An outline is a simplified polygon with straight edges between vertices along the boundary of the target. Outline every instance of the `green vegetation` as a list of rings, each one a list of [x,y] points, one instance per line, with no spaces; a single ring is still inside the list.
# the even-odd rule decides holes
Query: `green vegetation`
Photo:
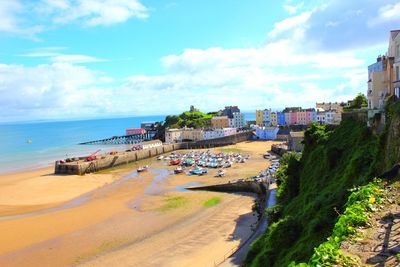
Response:
[[[163,211],[167,211],[172,209],[176,209],[182,207],[187,204],[188,200],[184,197],[180,196],[176,197],[170,197],[166,199],[166,204],[165,204],[158,210]]]
[[[379,181],[375,181],[363,186],[355,189],[351,194],[348,199],[344,213],[339,216],[339,218],[334,227],[332,235],[323,243],[316,248],[308,264],[302,263],[297,265],[293,262],[288,266],[292,267],[315,266],[362,266],[358,258],[354,258],[348,255],[344,255],[340,248],[342,242],[356,235],[357,231],[357,228],[364,227],[369,223],[371,212],[375,211],[382,202],[384,196],[384,192]]]
[[[218,197],[213,197],[213,198],[206,200],[203,204],[203,206],[208,207],[216,205],[220,203],[221,201],[222,200]]]
[[[363,123],[351,120],[346,120],[336,129],[312,124],[306,129],[304,142],[305,147],[301,157],[297,154],[287,154],[281,160],[281,166],[277,174],[277,182],[279,186],[277,194],[277,206],[266,211],[271,215],[270,219],[271,223],[266,233],[253,243],[247,256],[245,266],[287,266],[292,262],[308,262],[314,252],[314,248],[319,246],[331,235],[338,218],[338,214],[345,212],[345,203],[350,194],[348,189],[368,183],[377,173],[377,156],[379,144],[378,138]]]
[[[195,128],[201,128],[206,127],[211,125],[211,122],[212,114],[206,114],[199,111],[195,111],[197,112],[184,112],[178,116],[174,115],[170,116],[170,115],[166,117],[165,124],[163,125],[167,128],[180,128],[184,127]]]
[[[361,93],[359,93],[352,101],[350,107],[348,107],[344,108],[345,111],[349,111],[354,109],[358,109],[366,107],[368,107],[368,104],[367,99],[365,95]]]
[[[240,149],[236,148],[222,148],[224,149],[219,149],[221,152],[226,153],[231,153],[238,154],[244,152]]]
[[[198,129],[199,128],[209,127],[211,124],[211,119],[213,115],[218,113],[213,112],[206,114],[202,112],[198,111],[191,112],[184,112],[179,115],[170,115],[166,116],[164,123],[160,122],[158,128],[157,134],[154,138],[165,141],[165,128],[179,128],[186,127]]]

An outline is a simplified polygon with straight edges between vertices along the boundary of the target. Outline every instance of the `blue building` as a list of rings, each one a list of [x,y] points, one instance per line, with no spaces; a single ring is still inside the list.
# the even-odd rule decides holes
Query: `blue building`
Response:
[[[277,112],[278,125],[286,125],[285,119],[285,115],[284,112]]]
[[[257,135],[258,139],[265,140],[276,140],[277,138],[277,134],[279,130],[279,128],[277,127],[265,127],[263,128],[257,128],[256,131],[256,137]]]

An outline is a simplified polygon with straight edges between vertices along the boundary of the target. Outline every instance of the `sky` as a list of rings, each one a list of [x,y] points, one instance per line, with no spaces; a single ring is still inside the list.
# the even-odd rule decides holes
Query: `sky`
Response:
[[[55,120],[173,114],[188,110],[191,104],[203,111],[216,111],[228,105],[237,105],[244,111],[268,108],[279,110],[287,106],[314,107],[317,101],[346,101],[367,90],[367,66],[375,62],[377,55],[386,54],[390,30],[400,29],[400,0],[311,0],[307,1],[289,0],[278,1],[258,0],[87,0],[0,0],[0,122],[40,120]]]

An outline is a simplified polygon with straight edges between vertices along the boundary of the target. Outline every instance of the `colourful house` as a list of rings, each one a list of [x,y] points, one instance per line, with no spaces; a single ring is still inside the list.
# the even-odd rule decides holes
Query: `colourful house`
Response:
[[[265,127],[261,128],[257,128],[256,131],[256,135],[259,139],[264,140],[276,140],[277,138],[277,134],[279,130],[279,128],[277,127]]]
[[[286,115],[282,112],[277,112],[278,125],[286,125],[285,116]]]
[[[276,127],[278,125],[278,121],[277,114],[276,112],[271,112],[270,117],[270,122],[271,126]]]

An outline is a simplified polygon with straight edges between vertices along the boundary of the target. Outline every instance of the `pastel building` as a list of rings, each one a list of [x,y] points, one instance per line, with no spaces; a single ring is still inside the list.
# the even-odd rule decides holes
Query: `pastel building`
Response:
[[[242,128],[246,125],[245,124],[244,114],[240,112],[235,112],[232,114],[233,116],[231,124],[231,128]],[[228,124],[229,126],[229,123]]]
[[[326,124],[326,116],[325,111],[318,111],[316,117],[316,119],[317,117],[316,122],[321,125],[323,124]]]
[[[260,128],[257,128],[256,131],[256,135],[259,139],[264,140],[276,140],[277,138],[277,134],[279,130],[279,128],[277,127],[264,127]]]
[[[166,129],[165,132],[165,139],[166,143],[175,143],[182,142],[183,136],[183,129]]]
[[[226,128],[230,127],[230,121],[228,117],[229,116],[216,116],[211,118],[211,125],[213,129],[219,129]]]
[[[271,124],[271,109],[265,109],[263,110],[256,110],[256,124],[260,126],[270,126]]]
[[[278,124],[278,117],[276,112],[271,112],[270,117],[270,121],[271,121],[270,125],[274,127],[276,127]]]
[[[182,131],[182,141],[196,141],[203,140],[204,138],[204,132],[202,129],[184,128]]]
[[[231,135],[236,134],[237,131],[236,128],[223,128],[223,129],[205,130],[204,133],[204,140],[208,140],[218,138],[227,136]]]
[[[387,73],[388,86],[390,91],[390,96],[395,95],[398,99],[400,96],[400,30],[395,30],[390,32],[388,54],[389,65],[388,63],[386,67]]]
[[[286,125],[285,116],[286,115],[282,112],[277,112],[277,117],[278,125]]]
[[[390,88],[388,84],[387,77],[387,65],[388,61],[385,56],[380,56],[377,58],[377,62],[369,66],[368,67],[368,89],[367,93],[368,103],[368,109],[372,109],[383,110],[385,97],[390,94]]]

